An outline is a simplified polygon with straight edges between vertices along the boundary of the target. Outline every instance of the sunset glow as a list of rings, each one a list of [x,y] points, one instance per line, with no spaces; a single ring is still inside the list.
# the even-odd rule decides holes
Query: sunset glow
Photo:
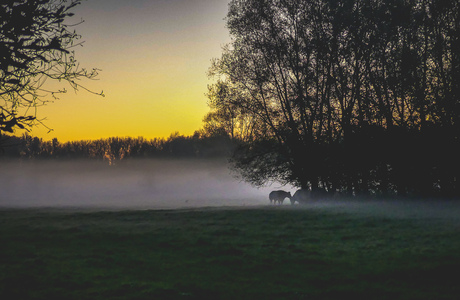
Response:
[[[37,115],[52,131],[43,126],[34,127],[30,134],[48,140],[56,137],[61,141],[95,139],[117,136],[142,136],[146,138],[165,137],[177,131],[185,135],[191,134],[202,126],[202,118],[208,109],[205,95],[209,81],[206,74],[211,59],[220,55],[222,46],[230,40],[224,19],[227,11],[228,0],[176,0],[172,1],[154,0],[134,0],[130,1],[110,0],[87,0],[74,9],[75,15],[70,21],[77,24],[83,18],[83,23],[74,28],[82,37],[84,47],[76,47],[76,57],[82,67],[90,69],[95,67],[102,70],[97,80],[80,82],[87,88],[95,92],[104,92],[105,98],[81,90],[76,93],[66,85],[68,93],[60,96],[58,100],[38,110]]]

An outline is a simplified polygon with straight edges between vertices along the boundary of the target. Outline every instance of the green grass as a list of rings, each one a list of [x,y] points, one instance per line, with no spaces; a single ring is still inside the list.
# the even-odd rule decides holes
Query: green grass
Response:
[[[359,299],[456,299],[460,293],[460,245],[459,224],[435,219],[403,219],[363,216],[317,209],[263,208],[93,212],[85,211],[32,209],[0,211],[0,299],[171,299],[287,299],[340,299],[344,297]]]

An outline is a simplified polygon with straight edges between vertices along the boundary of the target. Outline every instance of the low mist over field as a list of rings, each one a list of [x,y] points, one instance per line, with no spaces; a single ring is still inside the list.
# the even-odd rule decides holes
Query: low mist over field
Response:
[[[268,195],[272,190],[282,189],[294,193],[296,188],[277,185],[258,189],[236,179],[232,175],[225,160],[186,160],[133,159],[119,162],[113,165],[100,161],[83,160],[63,161],[44,160],[24,161],[2,161],[0,176],[0,207],[61,207],[115,209],[164,209],[233,206],[270,206]],[[438,218],[460,221],[460,201],[452,200],[422,200],[418,199],[404,200],[373,199],[345,200],[336,198],[327,200],[323,199],[310,202],[306,205],[295,205],[294,209],[321,210],[339,213],[350,213],[370,216],[398,218]],[[286,198],[282,207],[291,209],[290,200]]]
[[[0,206],[11,206],[18,207],[33,206],[72,206],[76,207],[89,206],[123,208],[172,208],[205,206],[260,205],[268,202],[268,189],[258,189],[236,179],[231,174],[225,161],[219,160],[146,160],[126,160],[110,166],[106,162],[81,160],[83,161],[2,161],[2,171],[0,175]]]

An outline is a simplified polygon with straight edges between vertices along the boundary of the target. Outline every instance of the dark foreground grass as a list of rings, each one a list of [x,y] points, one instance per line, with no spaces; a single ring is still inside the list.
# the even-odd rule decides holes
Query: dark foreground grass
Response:
[[[266,208],[234,209],[223,209],[148,211],[77,212],[68,210],[0,210],[0,299],[236,299],[354,299],[457,299],[460,294],[460,240],[458,224],[435,219],[423,220],[373,217],[306,209]]]

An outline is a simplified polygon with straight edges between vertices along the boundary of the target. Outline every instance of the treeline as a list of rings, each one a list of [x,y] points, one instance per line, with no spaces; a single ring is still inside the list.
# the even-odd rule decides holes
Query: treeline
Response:
[[[215,77],[215,83],[210,86],[208,95],[211,111],[206,118],[223,127],[230,135],[240,137],[247,142],[234,156],[235,166],[247,181],[260,185],[270,179],[303,187],[351,195],[399,195],[460,197],[460,1],[353,0],[235,0],[230,2],[227,23],[232,39],[231,44],[224,48],[221,58],[214,60],[209,73]]]
[[[162,138],[146,139],[142,137],[133,138],[131,137],[113,137],[104,139],[72,141],[63,143],[59,142],[56,138],[50,141],[45,141],[40,138],[25,134],[20,137],[3,135],[1,141],[0,157],[30,159],[78,159],[82,158],[93,159],[106,160],[110,163],[129,158],[204,158],[225,157],[229,156],[234,147],[234,143],[227,134],[222,134],[206,135],[199,131],[190,136],[186,136],[175,133],[166,138]]]

